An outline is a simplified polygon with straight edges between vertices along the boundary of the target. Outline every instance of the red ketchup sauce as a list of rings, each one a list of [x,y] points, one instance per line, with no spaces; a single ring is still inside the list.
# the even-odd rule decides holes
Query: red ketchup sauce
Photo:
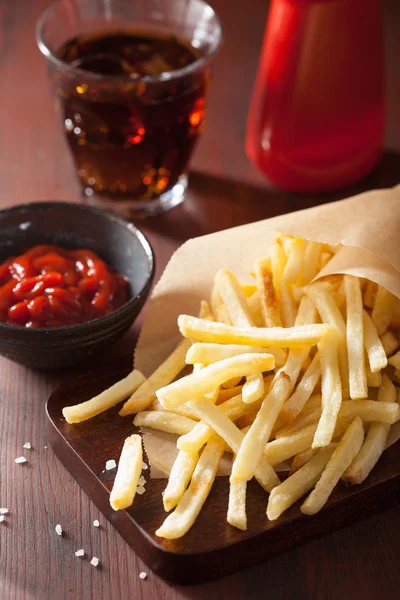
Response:
[[[9,324],[28,328],[57,327],[83,323],[108,314],[119,308],[129,300],[129,285],[126,279],[117,273],[93,252],[87,249],[67,250],[57,246],[39,245],[32,248],[22,255],[10,258],[0,265],[0,321]]]

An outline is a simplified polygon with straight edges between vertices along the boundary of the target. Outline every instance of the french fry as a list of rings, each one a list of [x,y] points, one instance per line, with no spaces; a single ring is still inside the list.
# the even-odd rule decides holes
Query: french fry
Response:
[[[300,416],[294,423],[287,424],[282,428],[275,433],[275,439],[277,439],[291,435],[307,426],[312,423],[316,424],[319,419],[320,419],[322,410],[322,405],[315,409],[315,410]]]
[[[199,399],[209,392],[211,392],[225,381],[233,377],[249,375],[266,371],[273,370],[276,361],[272,355],[264,354],[244,354],[238,356],[223,360],[205,367],[200,371],[182,378],[167,386],[160,389],[156,392],[158,398],[166,409],[170,408],[185,403],[188,399],[193,400]]]
[[[156,532],[156,536],[168,539],[176,539],[183,536],[191,527],[194,523],[204,504],[208,496],[214,481],[220,460],[224,450],[224,446],[223,441],[215,437],[208,442],[200,457],[194,470],[190,484],[173,512],[169,514],[160,528]]]
[[[374,400],[347,400],[342,402],[338,415],[338,418],[352,418],[359,416],[364,423],[370,423],[375,421],[392,424],[396,423],[400,418],[400,405],[396,403],[382,402],[378,402]],[[318,417],[320,408],[316,408],[312,413],[314,417]]]
[[[364,293],[364,305],[372,309],[374,305],[377,289],[377,284],[371,280],[367,280]]]
[[[314,489],[302,505],[300,510],[305,514],[311,515],[317,513],[325,504],[334,488],[345,471],[354,459],[362,445],[364,437],[364,432],[362,422],[357,416],[347,429],[338,445],[335,449]]]
[[[325,324],[306,325],[297,327],[279,328],[239,328],[219,323],[206,321],[186,315],[180,315],[178,319],[178,326],[183,336],[199,342],[204,342],[228,344],[238,344],[267,347],[290,348],[295,348],[307,346],[312,346],[318,343],[324,334],[329,331],[331,327]]]
[[[263,396],[264,392],[264,380],[261,372],[247,377],[247,379],[243,386],[242,390],[242,394],[243,402],[250,404],[254,402]]]
[[[380,339],[385,352],[387,357],[390,357],[399,346],[400,342],[399,338],[392,331],[388,330],[381,336]]]
[[[303,466],[278,486],[273,489],[270,494],[267,509],[267,516],[269,520],[275,520],[286,510],[305,494],[315,486],[332,455],[335,449],[334,444],[329,446],[319,449],[313,457]]]
[[[314,278],[316,276],[318,269],[320,255],[322,246],[320,243],[312,241],[307,241],[304,253],[303,269],[301,275],[300,283],[303,285],[309,284]]]
[[[369,314],[364,309],[363,318],[364,340],[364,344],[368,357],[369,365],[372,373],[378,372],[387,366],[387,357],[381,341],[378,336],[376,328]]]
[[[346,299],[347,315],[346,331],[349,368],[350,398],[355,399],[367,398],[368,394],[364,355],[364,339],[362,298],[359,278],[345,274],[344,279]]]
[[[273,281],[273,277],[269,259],[265,258],[257,260],[255,267],[255,271],[257,286],[260,296],[260,302],[262,317],[263,315],[264,326],[269,327],[280,327],[282,325],[277,302],[277,297]]]
[[[267,395],[254,421],[246,435],[240,447],[233,465],[230,481],[233,482],[249,480],[253,477],[265,446],[271,434],[272,428],[277,418],[290,389],[290,380],[284,371],[279,371],[270,391]]]
[[[374,304],[372,311],[372,319],[380,336],[384,334],[391,322],[397,303],[397,298],[387,290],[381,286],[378,286]]]
[[[331,442],[337,418],[342,402],[342,392],[341,383],[338,366],[338,351],[339,337],[337,330],[333,329],[330,335],[324,336],[318,346],[320,358],[322,389],[322,413],[317,427],[312,445],[312,448],[326,446]]]
[[[282,280],[287,284],[296,285],[300,277],[302,270],[303,266],[304,254],[304,240],[300,238],[296,237],[291,239],[290,244],[287,260],[284,269],[282,276]]]
[[[238,482],[236,483],[230,483],[227,522],[231,525],[243,531],[247,529],[246,506],[246,494],[247,482]]]
[[[346,483],[354,484],[358,484],[364,481],[376,464],[380,457],[386,446],[391,425],[387,423],[377,422],[372,422],[364,441],[361,449],[343,475],[342,478]],[[395,386],[385,374],[378,392],[378,402],[396,402],[397,396]]]
[[[398,352],[390,358],[389,359],[389,364],[393,366],[396,370],[399,370],[400,368],[400,352]]]
[[[220,409],[203,399],[194,404],[199,416],[223,439],[236,455],[235,463],[237,460],[239,451],[243,442],[245,436],[248,432],[244,435]],[[278,483],[278,479],[275,472],[269,464],[263,458],[259,463],[253,474],[259,483],[269,492]]]
[[[65,418],[68,423],[78,423],[91,418],[109,409],[128,397],[140,386],[145,382],[145,377],[139,370],[133,370],[128,376],[93,398],[80,404],[72,406],[64,407],[62,411]]]
[[[183,435],[191,431],[196,425],[196,421],[172,412],[164,411],[142,411],[137,413],[133,422],[136,427],[146,427],[180,435]]]
[[[237,327],[252,327],[255,325],[249,309],[247,300],[235,276],[230,271],[222,269],[217,274],[215,279],[222,302],[224,303],[228,311],[230,321]]]
[[[271,466],[273,467],[293,457],[294,456],[310,449],[315,433],[317,427],[316,423],[309,425],[301,430],[294,433],[293,435],[276,439],[268,443],[264,450],[263,455]],[[336,439],[342,435],[349,424],[349,417],[344,417],[337,420],[333,438]]]
[[[315,454],[322,449],[313,449],[311,448],[307,450],[300,453],[293,457],[291,464],[290,471],[290,476],[297,471],[307,463]],[[324,450],[332,445],[322,448]]]
[[[165,511],[168,512],[176,506],[184,494],[189,483],[199,458],[197,453],[194,454],[183,451],[179,451],[171,470],[166,489],[163,494],[163,503]]]
[[[156,370],[130,397],[119,412],[120,416],[127,416],[147,409],[156,397],[156,391],[160,388],[172,382],[183,369],[185,366],[185,359],[187,352],[191,345],[191,341],[187,339],[181,341],[175,349],[169,356]]]
[[[299,383],[296,389],[284,404],[280,413],[281,417],[289,423],[293,423],[300,413],[312,394],[321,375],[319,353],[317,352],[311,362]]]
[[[319,270],[322,270],[327,263],[329,262],[332,257],[332,254],[329,252],[324,251],[322,252],[321,252],[319,264]]]
[[[199,363],[208,364],[243,354],[260,353],[271,354],[274,356],[276,366],[282,366],[286,360],[286,352],[280,348],[264,348],[260,346],[239,345],[206,343],[194,343],[189,349],[186,356],[186,364],[195,364]]]
[[[272,273],[273,275],[273,281],[279,304],[281,321],[284,327],[291,327],[294,323],[296,312],[296,306],[291,291],[290,286],[282,280],[286,262],[286,257],[281,238],[278,237],[275,244],[270,248],[269,255]]]
[[[349,377],[346,342],[346,325],[343,317],[332,295],[319,286],[318,283],[305,288],[305,292],[313,301],[324,323],[330,324],[335,327],[339,332],[340,337],[339,346],[339,355],[338,355],[340,375],[342,387],[342,396],[347,398],[348,394]]]
[[[142,469],[142,444],[140,435],[134,434],[127,438],[124,443],[120,457],[117,471],[110,497],[110,504],[114,510],[122,510],[127,508],[132,505],[136,492],[136,490]]]
[[[257,290],[248,300],[248,307],[254,323],[258,327],[262,327],[265,325],[262,313],[261,304],[261,299],[260,294]]]

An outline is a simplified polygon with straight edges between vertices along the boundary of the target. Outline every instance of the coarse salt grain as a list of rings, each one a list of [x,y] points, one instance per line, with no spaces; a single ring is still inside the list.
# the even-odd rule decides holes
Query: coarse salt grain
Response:
[[[26,463],[27,461],[28,460],[24,457],[22,456],[15,458],[15,463],[20,464]]]
[[[63,533],[63,530],[61,525],[59,524],[58,523],[55,527],[56,534],[57,533],[60,537]]]
[[[100,522],[98,520],[94,520],[93,522],[93,526],[96,527],[100,527]]]
[[[31,443],[30,442],[26,442],[23,444],[23,448],[26,449],[32,449]]]
[[[143,495],[145,492],[145,488],[141,486],[138,486],[136,489],[136,493],[140,495]]]
[[[138,483],[139,486],[143,486],[147,483],[146,482],[145,478],[141,475],[139,478]]]
[[[95,567],[97,567],[99,564],[99,559],[97,557],[93,557],[90,563],[92,565]]]
[[[7,508],[0,508],[0,514],[4,515],[5,514],[9,513],[9,509]]]
[[[142,470],[146,470],[148,469],[148,465],[144,462],[142,462]]]
[[[143,580],[147,579],[148,576],[146,572],[141,572],[139,575],[139,577]]]
[[[1,515],[0,518],[0,522],[3,522],[5,520],[5,516],[3,515]]]
[[[107,470],[111,470],[115,468],[116,468],[116,461],[112,459],[113,460],[108,460],[106,463],[105,469]]]
[[[83,557],[85,553],[83,549],[79,549],[79,550],[75,552],[75,556],[78,557]]]

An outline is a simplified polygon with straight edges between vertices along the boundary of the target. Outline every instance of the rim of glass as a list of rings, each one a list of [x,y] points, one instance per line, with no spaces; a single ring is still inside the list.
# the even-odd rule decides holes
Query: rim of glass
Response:
[[[148,75],[132,80],[131,83],[138,84],[142,82],[149,83],[155,83],[166,82],[187,75],[200,69],[208,64],[214,57],[222,42],[223,36],[222,25],[218,15],[210,5],[203,0],[196,0],[212,11],[212,13],[216,21],[218,36],[205,54],[188,65],[182,68],[163,73],[159,75]],[[39,48],[43,55],[51,62],[59,68],[74,74],[89,77],[98,80],[120,82],[127,83],[127,78],[122,76],[108,75],[104,75],[86,70],[78,67],[74,67],[60,59],[56,56],[44,41],[44,30],[47,17],[57,4],[61,4],[64,0],[54,0],[43,12],[39,18],[36,27],[36,41]]]

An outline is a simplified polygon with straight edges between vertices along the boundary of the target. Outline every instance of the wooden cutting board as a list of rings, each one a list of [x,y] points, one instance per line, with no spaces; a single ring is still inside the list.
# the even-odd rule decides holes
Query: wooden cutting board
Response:
[[[149,471],[142,472],[147,481],[145,494],[136,496],[131,510],[115,512],[109,505],[109,496],[115,471],[105,471],[106,460],[113,459],[118,460],[125,438],[135,430],[131,417],[120,418],[118,414],[119,406],[81,424],[68,425],[62,415],[62,408],[89,399],[128,374],[131,367],[131,357],[124,361],[94,370],[64,386],[52,394],[47,403],[50,443],[55,453],[81,487],[132,548],[154,572],[168,581],[186,584],[203,582],[221,577],[285,551],[310,539],[367,516],[397,503],[400,498],[400,442],[389,448],[383,455],[377,467],[362,485],[347,488],[341,481],[326,505],[316,516],[301,515],[298,502],[275,522],[269,522],[266,517],[267,495],[257,483],[249,482],[247,503],[248,529],[245,533],[235,529],[226,522],[228,499],[228,478],[218,476],[207,501],[194,526],[183,538],[171,541],[158,538],[154,533],[166,516],[162,504],[161,494],[166,484],[165,480],[149,479]]]

